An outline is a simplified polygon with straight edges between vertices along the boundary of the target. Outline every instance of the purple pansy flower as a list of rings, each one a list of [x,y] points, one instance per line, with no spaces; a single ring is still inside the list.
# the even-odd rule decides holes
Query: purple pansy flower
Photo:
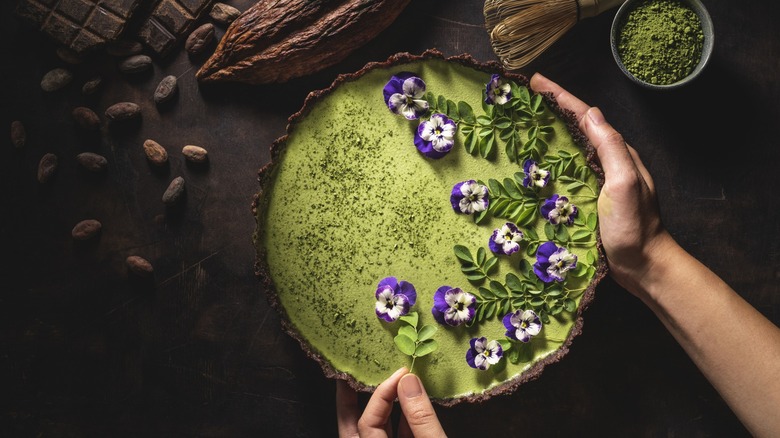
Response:
[[[550,176],[550,172],[540,168],[534,160],[529,159],[525,161],[523,166],[525,177],[522,182],[523,186],[527,188],[541,188],[546,186],[549,181]]]
[[[453,187],[450,199],[454,211],[458,213],[469,214],[486,210],[489,205],[489,193],[487,187],[478,183],[474,180],[469,180],[458,183]]]
[[[452,148],[454,144],[454,137],[456,130],[456,123],[443,114],[436,113],[431,116],[430,120],[421,122],[415,135],[414,142],[418,150],[424,155],[431,158],[440,158],[447,154]]]
[[[381,280],[378,285],[375,295],[376,299],[375,309],[378,317],[388,322],[392,322],[405,315],[409,312],[409,308],[415,304],[417,296],[416,291],[413,285],[405,281],[398,282],[395,277],[388,277]]]
[[[432,309],[432,313],[436,321],[442,324],[446,324],[452,326],[457,326],[470,321],[474,318],[476,307],[476,300],[475,296],[458,288],[453,288],[449,286],[443,286],[438,288],[434,295],[434,305]]]
[[[512,97],[511,88],[510,84],[506,82],[497,74],[493,74],[489,83],[486,84],[486,94],[485,103],[492,105],[502,105],[507,103]]]
[[[391,77],[383,89],[384,100],[389,109],[396,114],[403,115],[406,119],[411,120],[417,119],[425,113],[429,108],[429,104],[423,97],[426,90],[426,86],[424,81],[410,72],[401,72]]]
[[[572,225],[578,214],[578,209],[574,204],[570,203],[567,197],[561,196],[554,194],[551,198],[547,199],[541,207],[541,215],[545,218],[553,225],[557,225],[562,223],[566,225]]]
[[[497,364],[503,355],[503,349],[500,343],[495,340],[488,341],[486,337],[481,337],[479,338],[472,338],[470,342],[470,348],[466,354],[466,360],[470,367],[482,370],[486,370],[492,365]]]
[[[523,240],[524,235],[515,224],[507,222],[501,228],[495,229],[489,240],[489,247],[493,253],[499,254],[510,255],[519,250],[519,243]]]
[[[517,310],[516,312],[505,315],[503,319],[504,326],[507,328],[506,336],[512,339],[521,341],[525,343],[530,341],[531,337],[538,335],[542,328],[542,323],[538,315],[533,310]]]
[[[543,282],[548,283],[555,281],[564,281],[569,271],[577,267],[577,255],[570,253],[565,247],[559,247],[553,242],[547,242],[539,246],[536,256],[537,262],[533,265],[533,269],[536,274]]]

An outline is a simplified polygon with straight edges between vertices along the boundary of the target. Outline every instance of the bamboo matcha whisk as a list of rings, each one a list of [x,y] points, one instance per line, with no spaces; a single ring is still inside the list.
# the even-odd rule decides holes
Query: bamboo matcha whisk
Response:
[[[484,7],[485,20],[494,51],[508,69],[518,69],[532,61],[570,29],[581,19],[591,17],[621,4],[626,0],[486,0]]]

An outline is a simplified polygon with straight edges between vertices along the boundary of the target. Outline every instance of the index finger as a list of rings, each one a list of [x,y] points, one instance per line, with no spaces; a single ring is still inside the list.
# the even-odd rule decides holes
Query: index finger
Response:
[[[583,128],[582,123],[583,118],[590,106],[564,89],[556,83],[536,72],[532,77],[530,81],[530,85],[533,90],[537,92],[547,92],[551,93],[560,106],[573,111],[580,125],[581,130]]]
[[[368,402],[362,416],[358,422],[358,430],[361,437],[378,436],[386,435],[386,428],[392,410],[393,404],[397,396],[397,385],[402,376],[409,372],[404,366],[377,387]]]
[[[537,73],[531,78],[531,86],[536,92],[545,91],[552,93],[561,107],[573,111],[578,121],[579,128],[588,138],[595,149],[607,179],[611,177],[636,167],[623,137],[607,122],[599,109],[588,105],[574,96],[552,81]]]

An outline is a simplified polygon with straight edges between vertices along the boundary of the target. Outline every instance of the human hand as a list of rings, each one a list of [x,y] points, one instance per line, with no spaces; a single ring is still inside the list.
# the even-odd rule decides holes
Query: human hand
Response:
[[[551,92],[560,106],[573,112],[577,118],[580,130],[586,135],[595,148],[605,175],[605,182],[598,200],[598,208],[601,238],[613,278],[624,287],[642,299],[646,288],[643,282],[654,265],[662,258],[670,245],[676,245],[661,223],[653,180],[634,149],[626,144],[622,136],[607,122],[599,109],[588,105],[545,77],[537,73],[531,78],[530,85],[535,92]]]
[[[398,437],[413,437],[422,438],[445,437],[445,434],[420,379],[405,368],[401,368],[376,388],[361,416],[358,407],[357,394],[345,381],[337,380],[336,400],[339,437],[393,437],[390,417],[394,401],[398,397],[402,412],[402,416],[398,426]]]

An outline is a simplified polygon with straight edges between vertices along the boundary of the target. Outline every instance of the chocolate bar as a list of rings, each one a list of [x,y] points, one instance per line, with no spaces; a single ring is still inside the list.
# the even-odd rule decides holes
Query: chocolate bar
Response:
[[[197,20],[210,4],[212,0],[159,0],[152,10],[149,16],[142,24],[138,34],[141,40],[156,53],[161,56],[167,55],[173,47],[183,39],[192,29]]]
[[[114,41],[120,36],[141,0],[21,0],[17,5],[16,14],[30,22],[57,42],[80,54],[101,46],[108,42]]]

